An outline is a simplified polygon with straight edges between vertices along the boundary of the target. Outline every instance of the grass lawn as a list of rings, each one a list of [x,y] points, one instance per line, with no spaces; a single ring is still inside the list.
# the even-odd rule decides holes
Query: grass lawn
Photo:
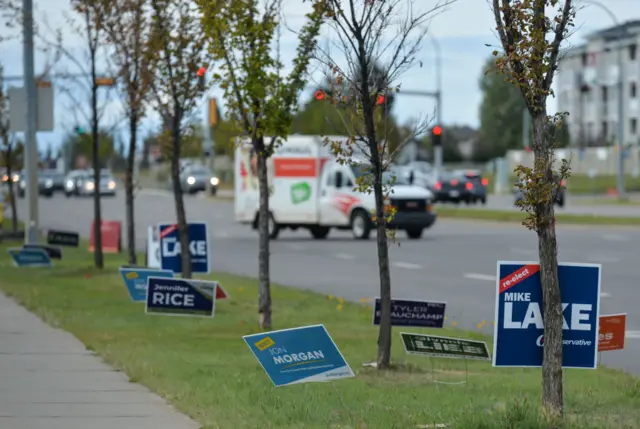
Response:
[[[435,210],[440,218],[456,218],[486,220],[504,222],[522,222],[526,217],[525,213],[518,211],[496,210],[490,210],[467,208],[445,207],[438,205]],[[585,225],[589,224],[598,225],[625,225],[640,226],[640,211],[638,217],[620,217],[579,214],[566,214],[560,213],[555,215],[557,224],[581,224]]]
[[[394,329],[393,359],[397,369],[384,373],[361,365],[375,359],[377,331],[371,324],[371,310],[368,303],[356,304],[303,291],[273,285],[274,319],[278,329],[323,322],[358,376],[333,384],[344,400],[344,405],[330,384],[317,383],[275,388],[242,340],[241,335],[257,332],[257,280],[218,273],[214,275],[231,295],[231,300],[218,302],[214,319],[153,316],[145,316],[143,304],[131,302],[116,269],[123,261],[120,256],[106,255],[107,266],[103,273],[91,268],[91,260],[84,250],[64,249],[65,258],[50,269],[21,269],[12,267],[6,250],[11,244],[3,242],[0,246],[0,289],[53,325],[71,332],[110,364],[126,373],[133,382],[140,382],[166,398],[178,408],[209,429],[275,428],[279,429],[376,428],[382,429],[428,427],[443,423],[448,428],[483,429],[550,429],[531,415],[539,403],[541,384],[540,369],[492,369],[490,362],[468,362],[468,385],[435,384],[431,380],[459,381],[465,379],[465,364],[462,360],[430,359],[405,355],[401,348],[398,328]],[[566,428],[640,428],[640,381],[617,371],[601,369],[597,370],[566,370],[566,412],[569,417]],[[466,334],[451,327],[431,332],[437,335],[466,336],[488,340],[477,333]]]

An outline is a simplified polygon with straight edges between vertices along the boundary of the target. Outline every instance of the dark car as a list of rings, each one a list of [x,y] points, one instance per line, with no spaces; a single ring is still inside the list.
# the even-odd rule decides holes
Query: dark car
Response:
[[[64,175],[56,170],[40,170],[38,173],[38,194],[44,196],[49,197],[53,196],[55,192],[64,192]],[[26,177],[21,173],[21,178],[19,184],[18,195],[21,199],[25,196],[26,190]]]
[[[564,179],[560,179],[560,176],[554,174],[554,179],[558,185],[554,188],[553,195],[553,202],[560,207],[564,207],[566,199],[566,182]],[[522,189],[516,185],[515,188],[515,205],[518,205],[520,201],[524,200],[524,195]]]
[[[435,197],[435,201],[457,203],[464,202],[468,204],[480,202],[486,205],[487,197],[487,193],[486,188],[488,184],[488,180],[481,175],[479,171],[471,170],[458,170],[456,171],[445,171],[439,176],[439,180],[435,184],[433,190]]]
[[[180,174],[180,182],[183,192],[191,194],[201,191],[205,191],[209,186],[211,189],[211,194],[216,196],[219,180],[208,168],[197,165],[190,165],[185,167]]]

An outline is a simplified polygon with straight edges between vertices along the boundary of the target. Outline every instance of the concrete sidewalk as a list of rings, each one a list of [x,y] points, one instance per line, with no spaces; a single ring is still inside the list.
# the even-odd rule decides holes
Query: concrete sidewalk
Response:
[[[160,398],[144,387],[130,382],[124,374],[105,365],[97,356],[86,350],[83,344],[66,332],[52,328],[35,316],[0,293],[0,429],[198,429],[201,425],[175,411]]]

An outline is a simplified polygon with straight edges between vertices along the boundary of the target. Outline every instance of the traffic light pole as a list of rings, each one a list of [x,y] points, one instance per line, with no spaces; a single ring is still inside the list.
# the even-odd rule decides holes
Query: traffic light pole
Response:
[[[436,106],[436,116],[437,126],[443,127],[442,119],[443,121],[442,112],[442,60],[441,49],[437,38],[431,37],[436,53],[435,63],[436,67],[437,90],[435,94]],[[436,177],[439,177],[443,166],[443,154],[442,143],[436,147],[434,147],[434,160]]]
[[[26,190],[27,215],[25,226],[25,244],[37,244],[39,240],[38,221],[38,154],[36,138],[37,124],[37,98],[34,65],[34,33],[33,10],[33,0],[23,0],[23,62],[24,84],[26,92],[27,110],[25,141],[25,168],[26,178],[25,182]]]

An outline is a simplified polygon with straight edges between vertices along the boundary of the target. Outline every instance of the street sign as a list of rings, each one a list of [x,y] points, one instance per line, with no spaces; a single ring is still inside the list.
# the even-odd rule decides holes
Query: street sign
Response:
[[[497,262],[496,304],[496,321],[494,333],[493,367],[541,367],[543,358],[544,332],[542,309],[542,290],[539,264],[534,262]],[[562,263],[557,265],[563,312],[563,367],[596,369],[597,365],[598,321],[600,299],[601,269],[600,264],[576,264]]]
[[[49,230],[47,233],[47,243],[51,245],[78,247],[79,245],[79,234],[74,232],[63,231]]]
[[[324,326],[324,325],[308,326],[243,336],[244,340],[276,387],[307,382],[324,382],[344,378],[354,377],[354,373],[346,361]]]
[[[457,338],[436,336],[413,333],[400,333],[406,353],[433,357],[446,358],[472,359],[477,360],[491,360],[486,342]]]
[[[207,224],[200,222],[191,222],[187,225],[189,238],[189,250],[191,257],[192,273],[210,273],[209,251],[210,247],[207,232]],[[179,239],[179,232],[176,224],[163,223],[158,225],[159,230],[160,248],[160,256],[161,268],[170,270],[176,273],[182,273],[182,268],[181,251]]]
[[[36,131],[41,132],[54,131],[54,90],[52,86],[41,85],[36,87],[37,104],[36,117]],[[27,104],[26,90],[23,88],[17,88],[13,87],[8,89],[9,109],[9,132],[26,132]]]
[[[626,313],[622,314],[606,315],[599,316],[599,328],[598,351],[607,351],[620,350],[624,349],[625,341],[626,319]]]
[[[199,280],[168,278],[148,276],[147,281],[146,314],[155,314],[212,317],[214,316],[215,302],[217,282],[212,282]]]
[[[121,267],[119,270],[131,298],[135,302],[142,302],[146,301],[147,291],[147,280],[149,276],[167,278],[174,278],[174,272],[167,270]]]
[[[41,249],[46,252],[50,259],[62,259],[62,251],[60,247],[35,244],[25,244],[22,248],[35,249]]]
[[[442,328],[444,323],[446,302],[435,302],[416,300],[391,299],[391,326],[406,326],[436,328]],[[376,296],[373,311],[373,325],[380,325],[381,310],[380,309],[380,298]]]
[[[50,258],[44,249],[36,248],[10,248],[8,251],[13,260],[14,264],[19,267],[51,267],[52,263]]]

